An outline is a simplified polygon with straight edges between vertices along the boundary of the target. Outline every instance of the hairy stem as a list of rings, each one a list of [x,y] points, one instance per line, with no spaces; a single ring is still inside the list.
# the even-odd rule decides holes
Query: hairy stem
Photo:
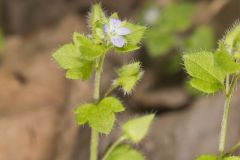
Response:
[[[106,160],[109,156],[112,151],[122,142],[126,139],[123,135],[122,137],[121,137],[111,145],[111,146],[107,151],[102,160]]]
[[[100,58],[97,62],[95,77],[94,85],[94,89],[93,98],[95,102],[98,102],[100,98],[100,86],[101,76],[104,60],[104,56]],[[90,160],[97,160],[98,152],[98,148],[99,136],[98,132],[93,129],[92,129],[91,133],[91,137],[90,152]]]
[[[227,131],[228,119],[230,107],[230,104],[234,88],[236,84],[238,77],[239,76],[234,76],[231,85],[229,81],[229,75],[226,81],[226,91],[227,93],[225,97],[224,111],[223,116],[222,122],[220,135],[219,148],[220,155],[221,157],[224,156],[225,145],[226,141]]]

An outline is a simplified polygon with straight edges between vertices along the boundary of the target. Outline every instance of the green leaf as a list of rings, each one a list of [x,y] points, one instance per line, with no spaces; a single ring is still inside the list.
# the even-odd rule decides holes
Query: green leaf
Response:
[[[102,107],[106,107],[105,108],[112,111],[113,112],[120,112],[124,111],[124,106],[122,104],[117,98],[113,97],[107,97],[102,100],[101,101],[98,105],[98,106]]]
[[[194,78],[193,77],[190,81],[191,86],[199,90],[200,91],[207,93],[214,93],[220,90],[222,86],[217,83],[205,81],[200,79]]]
[[[139,49],[140,47],[135,45],[127,44],[125,45],[121,48],[115,48],[115,52],[118,53],[122,53],[131,52]]]
[[[77,124],[82,125],[86,123],[88,123],[90,127],[101,133],[108,134],[109,134],[112,129],[114,125],[115,119],[115,112],[120,112],[124,110],[124,108],[121,102],[117,99],[113,97],[106,97],[97,104],[85,104],[81,105],[75,109],[74,114],[75,112],[75,118],[77,122]]]
[[[102,107],[98,106],[97,107],[93,107],[90,112],[89,119],[88,117],[89,126],[97,131],[101,133],[108,134],[110,133],[114,125],[115,119],[115,115],[110,109],[109,111],[106,107]]]
[[[110,154],[107,158],[106,160],[145,160],[144,156],[140,153],[134,149],[130,148],[132,147],[128,145],[121,145],[117,147],[110,153]]]
[[[115,117],[114,113],[110,110],[108,108],[92,104],[83,104],[76,108],[74,112],[75,114],[75,118],[78,125],[82,125],[86,123],[88,123],[90,127],[101,133],[108,134],[109,134],[113,127],[115,121]]]
[[[240,49],[240,26],[239,24],[235,26],[227,33],[227,34],[225,38],[225,42],[227,46],[228,46],[230,50],[235,51],[239,51]]]
[[[75,32],[73,36],[73,40],[75,45],[78,46],[79,49],[81,54],[81,58],[87,60],[94,60],[99,57],[106,53],[107,52],[107,48],[104,45],[98,44],[93,43],[93,41],[85,36]]]
[[[119,17],[117,13],[115,12],[112,14],[111,15],[109,18],[114,18],[119,19]]]
[[[203,82],[207,82],[213,84],[215,85],[213,86],[223,86],[224,84],[224,79],[226,75],[217,67],[216,68],[214,60],[214,56],[211,52],[203,51],[201,52],[194,53],[190,54],[186,54],[183,56],[184,64],[185,67],[188,74],[192,76],[193,78],[200,79],[199,80],[193,80],[195,81],[193,88],[194,87],[197,89],[202,88],[202,91],[205,90],[201,87],[204,87]],[[197,83],[198,84],[202,84],[201,85],[196,88]],[[204,89],[206,90],[209,90],[209,88]],[[198,81],[201,80],[201,81],[202,82]]]
[[[124,124],[123,124],[122,128],[125,136],[130,140],[135,143],[139,142],[140,141],[144,138],[148,131],[152,121],[154,117],[154,114],[149,114],[151,115],[142,116],[144,117],[137,118],[130,120]]]
[[[76,47],[72,44],[65,44],[56,51],[53,55],[53,57],[58,64],[64,69],[66,69],[77,68],[82,67],[83,64],[81,58],[80,60],[81,54],[77,47]]]
[[[203,155],[199,157],[194,160],[217,160],[217,156],[213,155]]]
[[[214,55],[216,64],[221,70],[229,74],[235,73],[239,71],[240,71],[240,64],[239,64],[235,62],[233,57],[229,54],[225,48],[221,48],[219,49],[218,49]]]
[[[209,50],[213,48],[214,46],[214,44],[215,36],[212,28],[207,26],[201,26],[197,28],[193,33],[186,41],[186,48],[189,50],[203,49],[207,49]]]
[[[225,160],[240,160],[240,157],[236,156],[230,156],[232,157],[227,157],[223,159]]]
[[[77,45],[75,40],[75,45],[71,44],[67,44],[59,48],[53,55],[53,57],[56,61],[62,68],[67,70],[66,77],[66,78],[73,79],[78,79],[87,80],[90,76],[93,70],[93,61],[90,61],[82,59],[82,55]]]
[[[136,46],[141,40],[143,36],[146,29],[146,27],[145,26],[137,25],[127,22],[123,22],[123,26],[129,28],[131,31],[131,33],[125,36],[126,40],[127,40],[127,44],[134,45]]]
[[[124,91],[124,92],[129,93],[130,93],[135,86],[138,80],[141,79],[142,75],[141,73],[139,76],[133,76],[125,77],[121,77],[116,80],[115,80],[114,84],[119,85],[117,86],[121,86]]]
[[[114,85],[119,86],[121,86],[126,93],[130,93],[136,84],[139,79],[141,79],[141,78],[143,74],[141,71],[141,69],[140,62],[134,62],[134,63],[122,66],[120,69],[118,69],[117,73],[119,77],[114,81]]]
[[[81,105],[74,110],[75,118],[76,121],[78,125],[82,125],[88,122],[88,118],[91,113],[91,109],[95,107],[97,107],[93,104],[83,104]]]
[[[66,78],[71,79],[79,79],[86,80],[91,76],[93,69],[94,65],[93,65],[94,63],[89,61],[85,61],[87,62],[84,62],[83,66],[79,68],[77,68],[69,69],[66,74]]]
[[[136,75],[140,72],[141,66],[140,62],[136,61],[138,62],[136,62],[122,66],[117,72],[119,77],[130,76]]]
[[[106,19],[105,14],[100,4],[96,4],[92,6],[89,17],[89,23],[93,33],[94,32],[95,32],[99,22],[104,22],[102,23],[106,22]]]

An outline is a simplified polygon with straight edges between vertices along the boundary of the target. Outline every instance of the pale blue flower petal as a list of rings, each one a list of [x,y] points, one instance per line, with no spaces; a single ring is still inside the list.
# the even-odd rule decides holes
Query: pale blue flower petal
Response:
[[[104,33],[109,35],[110,34],[110,30],[108,25],[105,24],[103,28],[104,29]]]
[[[112,36],[111,38],[110,36],[112,44],[115,46],[120,48],[124,46],[125,42],[124,38],[121,36]]]
[[[116,29],[116,28],[120,27],[121,23],[122,23],[121,20],[114,18],[110,18],[109,22],[110,26],[110,28]]]
[[[126,35],[131,33],[131,30],[129,28],[123,27],[119,27],[121,28],[118,28],[116,32],[117,32],[118,35]]]

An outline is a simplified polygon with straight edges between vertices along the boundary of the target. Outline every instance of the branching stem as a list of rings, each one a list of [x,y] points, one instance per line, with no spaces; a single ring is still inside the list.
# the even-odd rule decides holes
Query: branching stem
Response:
[[[230,104],[233,92],[237,81],[238,77],[237,75],[234,75],[231,83],[230,84],[229,76],[227,77],[226,82],[226,90],[227,94],[225,95],[225,99],[224,110],[222,122],[220,136],[219,147],[220,157],[223,157],[225,153],[224,154],[227,133],[228,117],[229,116]]]
[[[102,160],[106,160],[112,151],[122,142],[126,139],[123,135],[122,137],[121,137],[113,143],[109,149],[107,151]]]

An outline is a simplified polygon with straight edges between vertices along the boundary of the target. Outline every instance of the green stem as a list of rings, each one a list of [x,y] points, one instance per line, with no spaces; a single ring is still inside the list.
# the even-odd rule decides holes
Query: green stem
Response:
[[[112,91],[118,87],[118,85],[114,85],[110,87],[104,95],[104,97],[107,97]]]
[[[239,76],[234,76],[232,82],[230,86],[228,85],[230,84],[229,81],[229,77],[227,78],[226,83],[226,91],[227,93],[225,97],[224,111],[223,116],[220,135],[219,149],[220,155],[221,157],[225,155],[224,154],[226,139],[227,131],[228,119],[230,107],[230,104],[234,88],[236,84],[238,77]]]
[[[109,156],[112,151],[122,142],[126,139],[123,135],[122,137],[121,137],[111,145],[111,146],[107,151],[102,160],[106,160]]]
[[[93,98],[95,102],[98,102],[100,98],[100,84],[101,76],[104,60],[104,56],[102,56],[97,62],[95,77],[94,85],[94,89]],[[99,135],[98,132],[93,129],[92,129],[91,133],[91,137],[90,152],[90,160],[97,160],[98,150]]]
[[[240,148],[240,142],[239,142],[231,148],[224,156],[227,156],[231,154],[239,148]]]
[[[220,138],[219,147],[219,151],[221,156],[224,155],[225,144],[226,140],[227,129],[228,117],[229,113],[230,105],[231,96],[226,96],[224,107],[224,111],[221,128]]]

